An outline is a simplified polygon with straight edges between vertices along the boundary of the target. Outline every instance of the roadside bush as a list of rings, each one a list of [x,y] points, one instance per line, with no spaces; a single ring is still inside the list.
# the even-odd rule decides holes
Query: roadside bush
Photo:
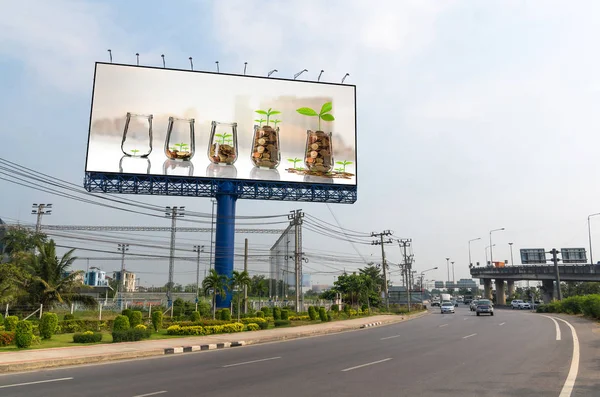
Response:
[[[130,325],[129,318],[124,315],[120,315],[115,318],[113,325],[113,334],[116,330],[117,332],[124,331],[130,329]]]
[[[272,316],[272,312],[269,307],[265,307],[267,306],[263,307],[262,306],[261,310],[264,314],[265,317],[269,317]]]
[[[285,309],[283,310],[281,310],[281,320],[288,320],[289,318],[289,310]]]
[[[195,311],[191,313],[190,318],[191,321],[196,322],[200,320],[201,318],[201,314],[199,313],[201,312]]]
[[[72,319],[74,320],[69,320],[59,321],[57,329],[55,333],[57,334],[62,333],[72,333],[88,331],[93,331],[112,330],[113,320],[100,321],[98,320]]]
[[[201,317],[206,317],[211,316],[211,306],[208,302],[204,301],[200,301],[198,304],[198,312],[200,313]]]
[[[263,322],[256,323],[259,325],[259,326],[261,330],[263,330],[268,329],[269,325],[269,322],[265,321]]]
[[[257,323],[266,322],[268,321],[264,318],[260,317],[248,317],[246,318],[241,319],[241,322],[245,324],[253,323]]]
[[[231,313],[230,309],[226,308],[222,308],[224,309],[221,309],[220,318],[222,321],[231,321]]]
[[[560,313],[561,311],[561,305],[559,301],[551,301],[553,302],[549,302],[546,306],[546,309],[548,313]]]
[[[68,320],[74,320],[75,318],[76,317],[72,314],[68,313],[63,316],[63,320],[67,321]]]
[[[152,324],[156,332],[157,332],[162,328],[163,322],[163,315],[162,311],[158,310],[152,313]]]
[[[274,320],[281,320],[281,312],[280,308],[274,306],[272,311]]]
[[[337,304],[333,304],[331,307],[331,311],[335,312],[339,312],[339,305]]]
[[[201,319],[201,320],[196,322],[188,321],[182,321],[174,322],[170,325],[190,326],[204,326],[223,325],[232,323],[232,321],[217,320],[207,319],[208,320]]]
[[[362,304],[361,307],[362,312],[368,312],[369,307],[368,306],[366,303],[364,304]]]
[[[572,314],[579,314],[583,313],[583,303],[587,297],[581,296],[572,296],[561,301],[561,311],[565,313]]]
[[[262,311],[257,311],[256,313],[256,317],[259,318],[265,318],[265,313]]]
[[[73,336],[73,342],[76,343],[97,343],[101,341],[103,336],[103,334],[99,332],[87,331],[86,331],[82,333],[75,333]]]
[[[592,295],[587,295],[582,303],[582,311],[584,315],[598,319],[600,319],[600,295],[596,294]]]
[[[279,319],[274,321],[275,327],[289,326],[292,323],[288,320],[283,320]]]
[[[5,347],[3,346],[8,346],[13,344],[15,340],[15,332],[9,332],[4,331],[0,332],[0,346]]]
[[[536,312],[539,313],[547,313],[547,305],[545,304],[541,304],[537,306],[536,307]]]
[[[328,312],[327,315],[327,321],[332,321],[333,319],[332,314]]]
[[[145,330],[134,328],[129,328],[129,329],[117,331],[113,331],[112,334],[113,339],[113,343],[126,342],[134,341],[138,341],[149,338],[151,335],[151,330]]]
[[[33,328],[32,324],[28,321],[19,321],[16,326],[15,337],[15,342],[18,348],[25,348],[30,347],[33,341]]]
[[[327,312],[326,311],[324,307],[320,307],[319,310],[319,316],[321,321],[323,322],[327,322],[328,320]]]
[[[345,304],[343,308],[343,309],[346,314],[350,314],[349,313],[352,309],[351,305]]]
[[[129,317],[130,327],[133,328],[140,324],[143,324],[143,316],[141,311],[132,311],[130,316]]]
[[[4,323],[5,331],[16,331],[16,327],[19,320],[17,316],[8,316],[4,319]]]
[[[256,323],[248,323],[246,326],[248,331],[255,331],[260,329],[259,325]]]
[[[139,324],[132,328],[140,330],[143,330],[144,331],[148,329],[145,324]]]
[[[51,339],[52,335],[54,335],[57,329],[58,325],[58,318],[57,314],[49,312],[45,312],[47,313],[43,313],[39,326],[40,336],[44,339]]]
[[[314,306],[309,306],[308,310],[308,314],[311,321],[315,321],[317,317],[317,312]]]
[[[293,321],[307,321],[311,320],[310,316],[306,315],[303,315],[299,316],[289,316],[288,320]]]
[[[0,326],[4,327],[2,326],[4,326],[4,317],[1,313],[0,316]]]
[[[170,326],[167,330],[167,335],[178,335],[182,336],[195,335],[207,335],[223,333],[227,333],[242,332],[245,328],[244,324],[240,323],[231,323],[227,324],[208,326],[186,326],[174,325]]]
[[[124,309],[123,311],[122,309],[121,315],[123,315],[129,318],[131,316],[132,310],[130,309]]]

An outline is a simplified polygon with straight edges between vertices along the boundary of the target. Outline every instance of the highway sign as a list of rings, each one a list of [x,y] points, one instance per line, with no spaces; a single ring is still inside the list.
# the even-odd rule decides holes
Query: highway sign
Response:
[[[586,252],[585,248],[561,248],[562,263],[587,263]]]
[[[546,254],[545,249],[520,249],[521,261],[522,264],[546,264]]]

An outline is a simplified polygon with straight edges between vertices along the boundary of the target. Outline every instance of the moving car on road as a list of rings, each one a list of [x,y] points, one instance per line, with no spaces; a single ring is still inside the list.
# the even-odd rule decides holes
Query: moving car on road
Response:
[[[475,311],[475,310],[477,306],[478,300],[472,300],[470,304],[470,311]]]
[[[441,312],[442,314],[446,313],[450,313],[455,314],[455,305],[451,302],[443,302],[441,305]]]
[[[521,301],[518,305],[518,309],[524,310],[525,309],[531,310],[531,305],[529,301]]]
[[[476,309],[476,315],[478,316],[483,313],[488,314],[492,316],[494,315],[494,311],[492,302],[488,300],[479,300]]]
[[[523,300],[512,300],[511,303],[511,307],[513,310],[516,309],[520,309],[519,305],[523,303]]]

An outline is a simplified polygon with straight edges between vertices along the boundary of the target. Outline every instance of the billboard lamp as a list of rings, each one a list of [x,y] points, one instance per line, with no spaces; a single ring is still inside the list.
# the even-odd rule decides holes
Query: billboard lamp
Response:
[[[161,54],[161,55],[163,66],[164,69],[166,66],[165,62],[165,58],[164,54]]]
[[[299,72],[294,75],[294,80],[302,74],[302,73],[307,72],[309,71],[307,69],[303,69],[303,70]]]
[[[215,61],[217,70],[217,73],[220,73],[219,66],[219,61]]]
[[[279,71],[276,69],[274,69],[272,70],[269,72],[268,71],[268,76],[266,77],[269,77],[274,73]]]
[[[139,65],[139,53],[136,53],[137,65],[138,67]]]
[[[244,73],[242,74],[246,75],[247,63],[249,62],[244,62]]]
[[[349,72],[348,74],[347,72],[343,78],[342,77],[341,83],[343,84],[345,80],[348,76],[350,76]]]
[[[189,58],[190,63],[190,67],[193,72],[193,60],[191,56]]]
[[[324,70],[321,70],[319,76],[318,75],[318,80],[317,80],[319,83],[322,73],[323,75]]]
[[[110,63],[114,62],[113,61],[112,57],[112,53],[111,49],[106,50],[108,51],[109,55]]]

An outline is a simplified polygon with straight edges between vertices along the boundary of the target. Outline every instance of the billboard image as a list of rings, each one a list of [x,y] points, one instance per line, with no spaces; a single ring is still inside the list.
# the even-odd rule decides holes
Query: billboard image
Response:
[[[356,127],[355,86],[224,74],[104,63],[96,63],[86,166],[86,171],[121,174],[180,176],[198,178],[296,182],[313,184],[356,185]]]

